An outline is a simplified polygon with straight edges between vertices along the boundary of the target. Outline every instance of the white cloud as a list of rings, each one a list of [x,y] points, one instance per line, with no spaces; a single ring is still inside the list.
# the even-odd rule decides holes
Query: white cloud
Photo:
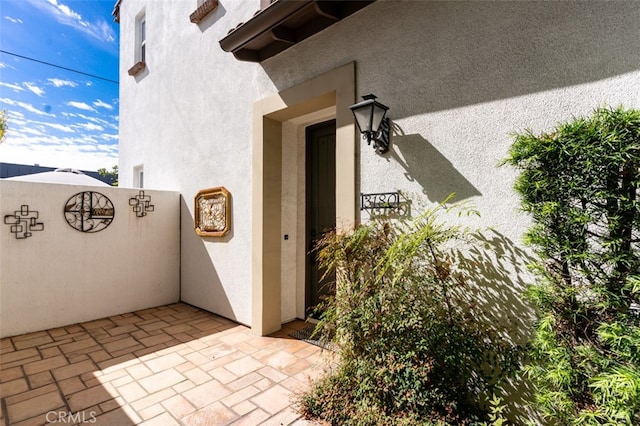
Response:
[[[105,20],[101,20],[95,23],[95,29],[99,38],[108,42],[115,42],[115,34],[111,26]]]
[[[43,2],[42,0],[29,0],[32,4],[44,10],[51,15],[60,23],[71,27],[101,41],[111,43],[115,42],[115,34],[111,26],[103,19],[92,22],[87,21],[78,13],[65,4],[57,0],[47,0]]]
[[[22,24],[23,22],[22,20],[18,18],[14,18],[9,16],[5,16],[5,19],[15,24]]]
[[[15,110],[10,110],[8,111],[7,112],[7,118],[9,123],[12,130],[21,126],[25,125],[27,122],[23,113],[19,111]]]
[[[103,131],[104,129],[103,127],[92,123],[78,123],[77,126],[81,127],[87,130],[94,131]]]
[[[76,131],[71,128],[71,127],[56,123],[49,123],[43,122],[42,124],[51,128],[62,131],[68,133],[73,133]]]
[[[69,167],[84,170],[97,171],[100,167],[109,169],[118,162],[118,153],[109,147],[100,146],[100,150],[89,152],[81,150],[74,146],[43,137],[17,137],[13,135],[7,135],[7,139],[0,146],[0,158],[4,161],[19,164],[38,164],[51,167]]]
[[[74,82],[69,80],[65,80],[54,78],[49,78],[48,81],[54,86],[59,88],[60,87],[66,86],[71,87],[77,87],[78,84]]]
[[[43,96],[44,92],[45,93],[44,89],[41,88],[33,84],[33,83],[26,82],[22,84],[30,91],[38,96]]]
[[[26,90],[20,86],[16,84],[7,83],[3,82],[0,81],[0,86],[3,86],[11,89],[18,92],[22,91]]]
[[[85,120],[93,122],[103,126],[111,126],[115,125],[113,123],[103,119],[93,116],[88,115],[81,113],[73,113],[63,112],[63,115],[67,117],[79,117]],[[117,130],[117,125],[116,128]]]
[[[104,133],[106,134],[101,134],[100,137],[104,140],[118,140],[118,134],[108,134]]]
[[[99,99],[97,99],[97,100],[93,102],[93,105],[97,107],[100,107],[105,108],[111,110],[113,109],[113,106]]]
[[[15,67],[11,65],[6,63],[0,62],[0,69],[3,69],[8,68],[13,70],[17,70],[16,69]]]
[[[68,105],[82,110],[91,111],[95,112],[96,111],[93,107],[83,102],[71,101],[66,104]]]
[[[82,19],[81,15],[75,12],[65,5],[60,3],[60,4],[55,0],[49,0],[47,1],[51,4],[64,14],[64,15],[81,23],[83,22]]]
[[[13,119],[19,118],[20,119],[24,119],[24,114],[18,111],[12,110],[7,112],[7,115]]]
[[[17,101],[7,98],[0,98],[0,102],[10,105],[14,106],[18,106],[28,111],[39,115],[46,116],[55,117],[55,115],[39,110],[32,105],[24,102]]]
[[[25,127],[27,126],[23,127],[20,130],[22,133],[27,134],[38,136],[46,136],[46,134],[42,131],[38,129],[31,127]]]

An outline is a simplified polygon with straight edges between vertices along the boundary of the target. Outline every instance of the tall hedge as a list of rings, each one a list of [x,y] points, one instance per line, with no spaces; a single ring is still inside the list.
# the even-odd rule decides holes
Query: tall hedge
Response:
[[[616,108],[598,108],[590,117],[573,119],[548,133],[536,134],[528,131],[517,135],[505,162],[521,170],[515,188],[521,197],[523,209],[531,215],[533,223],[525,238],[542,260],[536,267],[538,279],[528,292],[538,311],[538,319],[534,338],[530,346],[530,362],[525,370],[537,386],[537,402],[544,417],[552,424],[640,424],[640,318],[635,309],[640,297],[640,111]]]

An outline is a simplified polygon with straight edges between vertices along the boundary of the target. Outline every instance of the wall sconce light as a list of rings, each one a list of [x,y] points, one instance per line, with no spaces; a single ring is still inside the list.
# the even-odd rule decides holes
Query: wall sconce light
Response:
[[[389,120],[386,114],[389,108],[375,100],[377,97],[372,94],[362,96],[364,100],[349,107],[352,111],[359,129],[369,146],[373,140],[375,151],[379,154],[383,154],[389,150]]]

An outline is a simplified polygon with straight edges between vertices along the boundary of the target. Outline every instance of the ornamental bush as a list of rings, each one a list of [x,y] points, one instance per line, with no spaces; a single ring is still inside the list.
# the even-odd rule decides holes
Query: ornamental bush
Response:
[[[346,234],[327,233],[319,243],[318,256],[322,266],[337,273],[335,298],[325,303],[320,329],[337,353],[336,366],[299,399],[300,410],[306,418],[315,418],[342,425],[468,424],[474,422],[499,417],[499,407],[491,409],[486,403],[506,375],[514,371],[518,361],[518,349],[496,332],[497,327],[482,322],[467,298],[470,285],[467,265],[462,265],[458,251],[476,243],[474,235],[458,227],[444,224],[437,216],[445,208],[439,207],[427,212],[415,221],[405,224],[378,222],[360,226]]]
[[[599,108],[588,118],[577,118],[556,128],[551,132],[537,135],[528,131],[517,135],[505,162],[518,168],[521,173],[514,186],[522,200],[523,209],[531,215],[533,223],[525,238],[542,260],[534,267],[538,279],[528,292],[537,309],[538,319],[529,354],[531,361],[524,369],[537,386],[536,401],[544,417],[552,424],[640,424],[640,320],[634,312],[640,297],[640,201],[638,192],[640,184],[640,110]]]

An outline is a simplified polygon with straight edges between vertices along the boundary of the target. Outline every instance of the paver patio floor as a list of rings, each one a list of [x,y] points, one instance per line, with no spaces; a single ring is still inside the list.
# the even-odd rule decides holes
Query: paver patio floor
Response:
[[[299,417],[292,407],[292,395],[308,387],[309,381],[322,373],[322,359],[325,355],[319,347],[288,337],[291,332],[306,325],[301,321],[285,324],[280,332],[268,337],[256,336],[246,327],[186,304],[178,303],[74,325],[2,339],[0,350],[0,425],[86,424],[116,426],[143,425],[299,425],[310,424]]]

